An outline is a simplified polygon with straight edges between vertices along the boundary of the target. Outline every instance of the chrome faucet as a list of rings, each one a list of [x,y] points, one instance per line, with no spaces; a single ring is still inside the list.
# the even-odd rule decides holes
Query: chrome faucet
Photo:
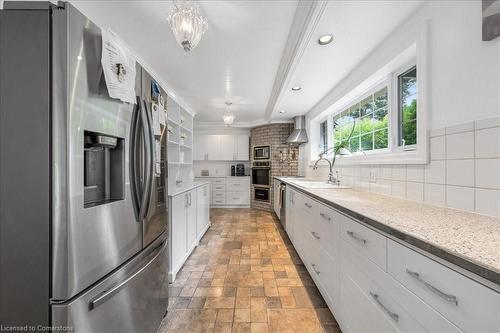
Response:
[[[318,161],[317,159],[313,167],[313,170],[315,170],[319,167],[317,167],[318,163],[322,160],[324,160],[329,163],[329,168],[328,183],[339,185],[340,183],[340,181],[338,179],[338,172],[336,173],[337,175],[337,177],[334,176],[333,171],[333,166],[334,164],[328,159],[324,157],[324,154],[320,154],[319,157]]]

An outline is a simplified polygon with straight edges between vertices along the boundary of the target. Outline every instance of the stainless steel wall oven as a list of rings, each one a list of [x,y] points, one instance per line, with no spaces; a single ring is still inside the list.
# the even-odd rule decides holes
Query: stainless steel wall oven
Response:
[[[269,187],[270,185],[270,162],[268,161],[261,161],[259,162],[253,162],[252,169],[252,184],[257,187]]]

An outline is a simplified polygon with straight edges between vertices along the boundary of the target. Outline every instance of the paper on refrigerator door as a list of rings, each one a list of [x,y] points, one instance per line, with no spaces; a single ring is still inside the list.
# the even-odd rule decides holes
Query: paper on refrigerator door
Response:
[[[159,111],[159,109],[158,104],[154,103],[152,105],[152,111],[153,129],[154,135],[161,135],[161,129],[159,117],[160,117],[159,114],[161,111]]]
[[[155,140],[155,174],[157,177],[161,175],[161,143],[159,140]]]
[[[111,98],[115,98],[128,103],[135,103],[135,87],[136,65],[136,60],[131,53],[116,34],[109,29],[101,29],[102,39],[102,49],[101,62],[108,92]]]

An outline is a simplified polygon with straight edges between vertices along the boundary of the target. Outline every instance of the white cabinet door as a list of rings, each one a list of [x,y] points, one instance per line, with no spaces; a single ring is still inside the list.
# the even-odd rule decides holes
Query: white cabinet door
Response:
[[[196,221],[197,229],[197,243],[201,239],[203,235],[206,230],[209,223],[209,196],[210,194],[209,185],[207,184],[196,189],[197,199],[197,217]]]
[[[206,152],[207,160],[221,160],[220,141],[220,137],[222,136],[216,135],[207,135],[205,136]]]
[[[245,135],[234,135],[233,138],[235,149],[234,147],[235,155],[235,160],[241,161],[245,161],[249,160],[249,136]]]
[[[273,204],[274,210],[279,219],[280,216],[280,190],[281,182],[278,180],[274,180],[274,185]]]
[[[285,228],[288,235],[293,244],[293,226],[297,217],[296,215],[297,213],[297,209],[295,203],[295,201],[296,191],[292,190],[289,186],[287,186],[285,195],[286,205],[285,211],[286,217],[286,221]]]
[[[193,151],[193,159],[196,160],[205,160],[208,158],[207,153],[207,135],[200,135],[198,134],[194,136]]]
[[[186,224],[186,211],[188,200],[186,194],[181,194],[172,198],[172,205],[171,209],[172,213],[171,230],[171,247],[172,255],[171,253],[172,261],[171,266],[171,271],[176,272],[182,266],[184,258],[187,252],[186,231],[187,231]]]
[[[234,137],[235,136],[229,135],[220,135],[219,138],[220,160],[234,160],[236,156],[235,150]]]
[[[197,201],[196,190],[192,190],[186,193],[188,200],[186,215],[187,225],[187,249],[189,253],[196,245],[197,241]]]

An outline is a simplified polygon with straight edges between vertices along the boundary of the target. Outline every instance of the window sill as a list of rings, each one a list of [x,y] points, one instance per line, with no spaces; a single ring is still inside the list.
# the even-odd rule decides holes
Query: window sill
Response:
[[[389,152],[381,153],[377,153],[364,155],[344,156],[337,157],[336,161],[336,165],[355,165],[378,164],[428,164],[428,158],[426,153],[420,153],[416,150],[411,151]],[[310,160],[309,165],[313,166],[316,160]]]

